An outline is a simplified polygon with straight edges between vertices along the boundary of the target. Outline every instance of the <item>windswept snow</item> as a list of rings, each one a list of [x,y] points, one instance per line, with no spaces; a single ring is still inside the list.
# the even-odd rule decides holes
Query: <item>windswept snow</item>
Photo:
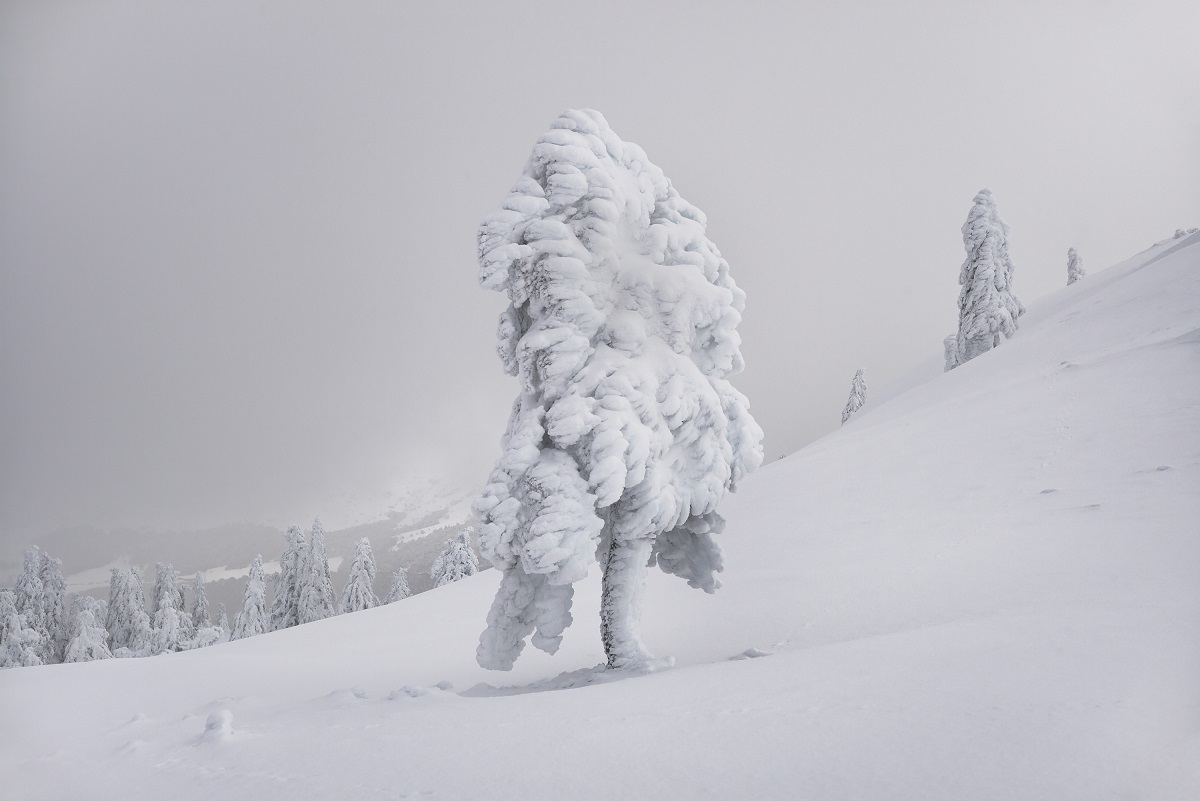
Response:
[[[591,670],[604,659],[596,625],[571,627],[557,656],[529,653],[507,674],[487,673],[474,664],[476,636],[501,576],[493,570],[396,603],[220,646],[158,657],[14,669],[0,672],[0,769],[6,797],[25,799],[169,797],[548,799],[676,798],[835,799],[1196,799],[1200,788],[1200,233],[1160,245],[1031,305],[1019,337],[885,403],[874,403],[830,436],[750,477],[726,504],[724,587],[711,597],[654,573],[647,589],[643,635],[675,665],[634,677]],[[580,621],[597,619],[599,586],[595,573],[577,585],[574,613]]]

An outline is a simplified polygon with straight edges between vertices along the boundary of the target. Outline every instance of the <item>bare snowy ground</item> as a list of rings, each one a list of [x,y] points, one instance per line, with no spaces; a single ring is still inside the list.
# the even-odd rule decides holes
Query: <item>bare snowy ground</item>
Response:
[[[646,644],[676,663],[650,675],[615,677],[585,670],[603,660],[596,626],[598,585],[594,576],[577,589],[576,620],[557,658],[527,651],[511,674],[486,673],[474,665],[473,650],[499,575],[493,571],[395,605],[209,649],[157,658],[11,670],[0,673],[0,796],[16,799],[173,797],[547,799],[579,798],[1039,799],[1200,799],[1200,234],[1161,245],[1034,304],[1017,337],[992,353],[861,414],[839,431],[752,477],[728,504],[726,587],[710,598],[667,576],[653,575],[644,610]]]

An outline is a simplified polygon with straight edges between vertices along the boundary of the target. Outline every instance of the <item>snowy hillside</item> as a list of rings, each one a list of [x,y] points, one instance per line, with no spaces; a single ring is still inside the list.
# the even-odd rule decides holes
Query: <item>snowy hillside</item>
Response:
[[[574,622],[557,657],[527,652],[508,675],[477,668],[474,651],[499,575],[494,571],[388,606],[207,649],[152,658],[9,670],[0,674],[0,769],[6,798],[430,798],[529,799],[627,798],[910,799],[1196,799],[1200,790],[1200,233],[1164,243],[1030,305],[1015,339],[886,403],[869,406],[838,431],[751,477],[727,504],[725,587],[710,597],[659,573],[651,574],[642,625],[646,645],[675,667],[639,677],[588,673],[603,657],[597,627],[598,581],[594,574],[577,588]]]

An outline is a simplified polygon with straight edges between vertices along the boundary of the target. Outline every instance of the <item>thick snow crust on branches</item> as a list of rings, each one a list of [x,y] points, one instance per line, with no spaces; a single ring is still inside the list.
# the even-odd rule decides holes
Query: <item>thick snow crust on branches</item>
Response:
[[[373,608],[379,604],[373,589],[376,572],[376,567],[368,538],[364,537],[360,539],[356,545],[355,557],[349,572],[349,576],[340,601],[338,612],[342,614]]]
[[[975,196],[972,207],[962,228],[963,241],[967,256],[960,270],[959,322],[957,334],[945,341],[947,371],[999,345],[1001,335],[1011,339],[1018,327],[1018,319],[1026,310],[1012,290],[1013,264],[1008,254],[1007,238],[1010,227],[999,217],[990,189],[984,188]]]
[[[523,172],[499,212],[484,220],[479,232],[480,283],[507,294],[511,304],[500,318],[498,352],[506,370],[521,383],[497,464],[477,505],[482,554],[505,574],[477,655],[482,666],[509,669],[532,632],[534,645],[553,654],[570,622],[572,587],[613,543],[647,542],[646,553],[663,568],[708,591],[716,589],[721,556],[710,535],[720,527],[714,512],[727,491],[762,462],[761,431],[749,413],[748,402],[727,380],[743,368],[738,331],[745,296],[730,277],[728,264],[706,235],[706,216],[684,199],[637,145],[620,140],[596,111],[567,111],[536,144]],[[612,560],[614,582],[639,581],[646,561]],[[619,643],[606,636],[606,649],[635,657],[641,650],[633,631]],[[631,575],[617,581],[622,565],[629,564]],[[615,614],[634,615],[627,606]]]

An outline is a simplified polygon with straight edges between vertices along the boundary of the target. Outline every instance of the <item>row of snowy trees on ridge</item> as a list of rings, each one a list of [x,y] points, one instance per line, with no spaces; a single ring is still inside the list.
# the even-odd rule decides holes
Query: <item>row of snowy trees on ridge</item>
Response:
[[[196,574],[192,587],[192,605],[187,610],[179,574],[168,564],[158,563],[153,587],[147,602],[138,567],[111,571],[108,602],[84,595],[72,596],[69,605],[60,561],[34,546],[27,551],[22,572],[13,590],[0,590],[0,668],[157,655],[208,646],[226,639],[238,639],[380,605],[373,588],[377,569],[368,538],[359,539],[340,600],[335,602],[322,525],[317,519],[307,540],[298,526],[289,527],[280,571],[274,575],[274,596],[268,607],[262,556],[254,558],[247,578],[242,609],[236,613],[232,627],[223,604],[219,604],[215,624],[212,620],[202,572]],[[479,562],[470,544],[470,526],[447,544],[430,569],[435,588],[477,573]],[[410,597],[406,569],[395,571],[384,605]]]

